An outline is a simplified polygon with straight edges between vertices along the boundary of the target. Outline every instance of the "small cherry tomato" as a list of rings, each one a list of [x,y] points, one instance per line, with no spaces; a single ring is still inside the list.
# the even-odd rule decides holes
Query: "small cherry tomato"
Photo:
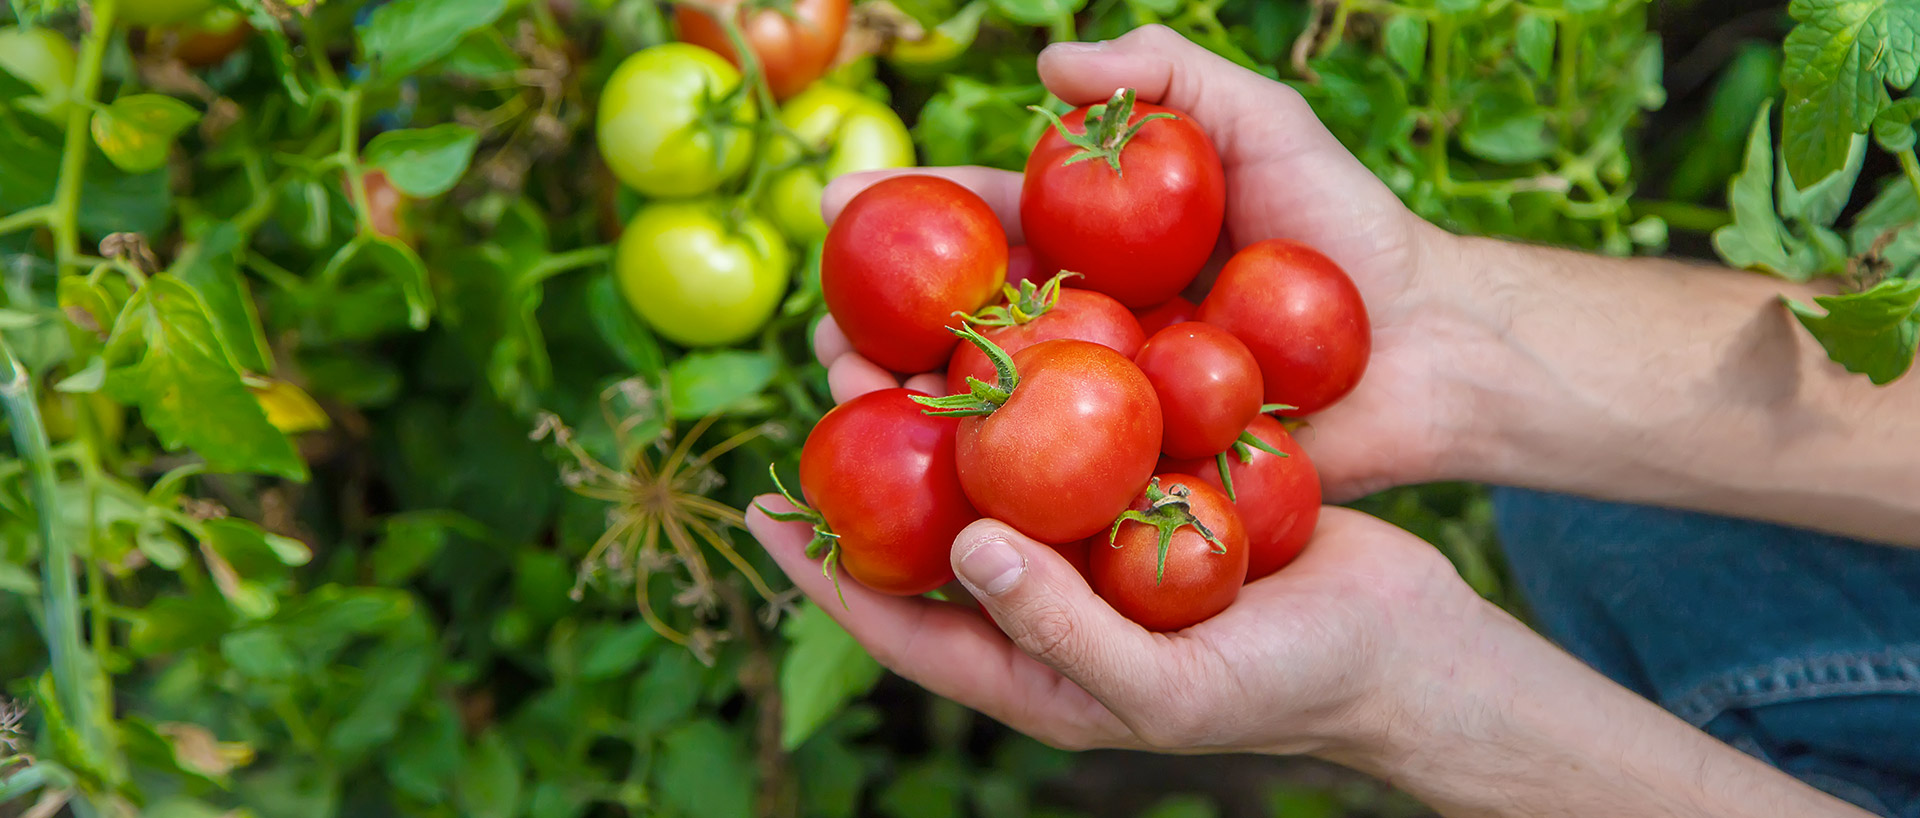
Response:
[[[1247,433],[1287,456],[1281,457],[1240,443],[1222,457],[1228,468],[1235,505],[1248,532],[1250,549],[1247,577],[1248,582],[1274,573],[1297,557],[1310,541],[1321,509],[1322,498],[1320,481],[1311,459],[1279,421],[1261,414],[1247,427]],[[1226,492],[1228,484],[1221,479],[1218,459],[1163,462],[1161,470],[1192,474],[1202,481]]]
[[[868,393],[833,408],[814,427],[803,446],[800,464],[801,489],[816,518],[810,519],[832,536],[815,540],[825,557],[863,585],[886,594],[916,595],[937,589],[954,579],[949,556],[957,533],[979,517],[962,490],[955,466],[955,440],[958,423],[952,418],[928,416],[910,396],[921,393],[896,387]]]
[[[933,370],[946,362],[957,340],[947,327],[956,322],[955,313],[968,314],[980,308],[999,290],[1005,277],[1007,248],[1004,231],[988,204],[969,189],[946,179],[923,175],[902,175],[882,180],[855,195],[829,228],[822,255],[821,284],[825,303],[855,350],[879,366],[896,372],[917,373]]]
[[[155,53],[175,58],[191,67],[206,67],[219,64],[243,46],[254,32],[238,10],[219,6],[187,23],[151,28],[144,32],[145,47]]]
[[[1107,527],[1131,503],[1152,474],[1160,446],[1161,414],[1150,384],[1133,363],[1107,347],[1088,342],[1064,339],[1041,342],[1011,357],[969,327],[961,332],[981,346],[1007,376],[974,393],[918,400],[936,410],[962,415],[955,451],[962,485],[976,508],[1039,541],[1057,545],[1084,539]]]
[[[1207,135],[1189,115],[1169,108],[1133,101],[1133,89],[1120,89],[1109,102],[1072,111],[1041,137],[1026,162],[1020,205],[1021,220],[1028,242],[1039,257],[1085,276],[1079,285],[1108,294],[1129,307],[1144,307],[1168,301],[1190,283],[1212,254],[1221,230],[1225,204],[1225,179],[1222,165]]]
[[[603,88],[595,129],[599,150],[614,175],[633,189],[656,197],[682,197],[708,193],[739,174],[753,156],[752,122],[758,117],[750,96],[734,93],[742,81],[738,71],[713,51],[685,43],[665,43],[633,53],[616,67]]]
[[[623,295],[636,312],[663,336],[684,346],[716,346],[737,343],[753,336],[770,319],[787,286],[792,257],[784,238],[765,220],[751,215],[735,222],[723,204],[714,200],[669,200],[653,202],[639,210],[624,230],[616,247],[615,270]]]
[[[1229,260],[1200,308],[1199,320],[1224,328],[1245,343],[1261,366],[1266,402],[1288,405],[1287,415],[1309,415],[1335,403],[1359,384],[1369,361],[1372,341],[1368,312],[1354,283],[1334,261],[1303,243],[1286,240],[1267,240],[1245,247]]]
[[[1166,328],[1148,340],[1133,359],[1154,386],[1162,408],[1165,425],[1161,451],[1173,458],[1201,458],[1229,449],[1261,409],[1262,382],[1258,364],[1244,345],[1221,328],[1198,322],[1186,322]]]
[[[1166,327],[1179,323],[1196,320],[1198,306],[1183,296],[1177,296],[1155,307],[1134,311],[1144,333],[1150,337]]]
[[[1248,565],[1248,535],[1233,504],[1221,492],[1190,475],[1171,473],[1154,476],[1143,494],[1113,525],[1107,538],[1095,538],[1088,551],[1088,575],[1091,587],[1118,612],[1150,631],[1164,632],[1182,630],[1218,614],[1232,603],[1245,581]]]
[[[717,18],[730,14],[764,70],[771,91],[777,99],[786,99],[801,92],[826,72],[838,52],[849,18],[849,0],[792,0],[783,8],[759,6],[738,0],[682,0],[675,6],[675,22],[680,40],[714,50],[736,66],[740,65],[726,32]]]
[[[901,119],[888,106],[854,91],[827,83],[817,83],[783,105],[779,117],[789,132],[820,158],[778,171],[767,185],[768,213],[778,227],[797,243],[807,244],[824,236],[828,228],[821,217],[821,195],[828,180],[852,172],[913,166],[915,157],[911,136]],[[773,169],[787,166],[801,159],[801,146],[779,134],[763,144],[760,161]]]
[[[1061,274],[1037,289],[1031,281],[1023,281],[1017,290],[1010,286],[1005,289],[1007,304],[988,308],[968,320],[988,339],[1011,355],[1040,342],[1064,338],[1098,343],[1132,359],[1145,340],[1132,315],[1114,299],[1096,292],[1061,287],[1065,275]],[[985,354],[973,344],[958,344],[947,366],[947,386],[950,393],[966,391],[968,376],[991,383],[996,370]]]

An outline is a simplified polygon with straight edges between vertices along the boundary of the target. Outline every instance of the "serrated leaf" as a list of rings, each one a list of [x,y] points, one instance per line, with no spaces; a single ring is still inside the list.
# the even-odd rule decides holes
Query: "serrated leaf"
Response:
[[[1787,301],[1788,307],[1828,353],[1830,358],[1852,372],[1867,375],[1873,383],[1883,385],[1894,381],[1910,369],[1920,335],[1920,319],[1915,314],[1920,308],[1920,280],[1889,279],[1866,291],[1841,295],[1817,296],[1813,299],[1825,312],[1794,301]]]
[[[788,751],[796,748],[850,701],[866,693],[881,676],[882,668],[866,650],[823,610],[812,604],[806,604],[782,628],[791,645],[781,662],[779,674],[782,708],[781,743]]]
[[[270,355],[262,327],[247,283],[238,271],[234,251],[240,246],[242,236],[230,224],[220,223],[208,229],[188,246],[169,271],[194,288],[206,305],[223,347],[243,370],[264,373],[271,371]]]
[[[384,171],[394,186],[417,199],[439,196],[452,189],[467,169],[478,143],[478,133],[467,125],[443,124],[426,128],[386,131],[373,138],[365,149],[364,158],[370,166]]]
[[[1518,164],[1540,160],[1552,152],[1553,142],[1549,137],[1545,110],[1525,104],[1520,98],[1498,95],[1479,99],[1468,111],[1462,122],[1460,133],[1461,144],[1469,152],[1481,158],[1505,164]]]
[[[1844,165],[1850,135],[1864,133],[1886,100],[1885,84],[1906,89],[1920,72],[1920,0],[1793,0],[1788,12],[1797,23],[1785,39],[1782,84],[1786,92],[1784,135],[1786,165],[1794,179],[1819,179]]]
[[[1386,54],[1405,72],[1411,75],[1419,75],[1424,65],[1428,34],[1428,26],[1425,18],[1412,14],[1402,14],[1391,19],[1384,29],[1383,38]]]
[[[1085,0],[991,0],[992,6],[1009,20],[1025,25],[1036,26],[1044,26],[1060,19],[1077,13],[1086,6]]]
[[[192,449],[207,461],[210,470],[218,472],[259,472],[305,481],[307,468],[285,435],[273,427],[221,345],[204,306],[192,288],[171,275],[159,275],[137,291],[121,313],[103,354],[109,363],[104,385],[108,395],[122,402],[139,405],[145,421],[168,450]]]
[[[453,51],[467,34],[489,25],[504,12],[507,0],[395,0],[376,9],[359,31],[361,46],[378,75],[389,78],[402,77]]]
[[[771,381],[778,368],[778,362],[764,353],[733,350],[690,353],[674,361],[669,370],[669,384],[673,418],[693,419],[742,402],[759,394]]]
[[[90,128],[94,141],[112,163],[127,173],[142,173],[162,167],[177,135],[198,120],[199,113],[178,99],[158,94],[140,94],[121,98],[93,113]]]
[[[1548,74],[1552,66],[1556,33],[1555,24],[1549,19],[1539,14],[1524,14],[1518,22],[1515,31],[1515,51],[1520,60],[1536,76],[1544,77]]]
[[[1774,160],[1769,114],[1772,105],[1764,104],[1756,117],[1749,133],[1743,168],[1730,182],[1728,196],[1733,222],[1713,232],[1713,245],[1724,262],[1735,267],[1769,272],[1794,280],[1805,281],[1812,271],[1799,269],[1791,260],[1784,244],[1786,237],[1785,228],[1776,212],[1773,198],[1774,186]]]
[[[1776,209],[1783,219],[1823,227],[1832,225],[1850,199],[1853,188],[1863,164],[1868,140],[1864,136],[1856,134],[1850,137],[1849,151],[1842,166],[1805,189],[1796,189],[1793,179],[1782,166],[1776,174]]]
[[[1896,153],[1914,148],[1916,140],[1913,124],[1920,116],[1920,98],[1909,98],[1899,100],[1881,111],[1874,119],[1872,129],[1874,140],[1886,151]]]

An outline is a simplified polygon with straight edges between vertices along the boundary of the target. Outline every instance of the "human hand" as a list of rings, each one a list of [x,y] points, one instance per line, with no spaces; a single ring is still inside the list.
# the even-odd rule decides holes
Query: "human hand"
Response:
[[[1413,214],[1326,130],[1297,92],[1212,54],[1164,27],[1148,26],[1106,43],[1060,43],[1041,52],[1038,68],[1043,82],[1058,97],[1077,106],[1106,100],[1116,87],[1135,87],[1140,97],[1187,112],[1203,126],[1219,151],[1229,181],[1223,248],[1229,251],[1270,237],[1305,241],[1334,259],[1354,278],[1372,315],[1373,357],[1362,383],[1340,403],[1312,417],[1296,435],[1314,459],[1328,497],[1341,500],[1437,476],[1449,431],[1462,411],[1438,385],[1447,358],[1443,312],[1434,306],[1450,288],[1438,281],[1453,271],[1451,237]],[[1011,243],[1023,243],[1018,209],[1021,176],[978,166],[869,172],[842,177],[828,187],[822,205],[829,223],[853,195],[882,178],[903,173],[930,173],[953,179],[980,194],[1000,217]],[[828,369],[836,401],[901,384],[896,377],[853,353],[830,318],[816,333],[816,352]],[[943,380],[915,376],[907,386],[943,393]],[[1197,298],[1211,280],[1209,272],[1188,293]]]

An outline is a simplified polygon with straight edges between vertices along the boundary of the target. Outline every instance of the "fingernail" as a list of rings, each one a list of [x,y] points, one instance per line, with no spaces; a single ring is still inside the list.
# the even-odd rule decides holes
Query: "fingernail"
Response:
[[[1044,50],[1066,55],[1099,53],[1107,49],[1108,41],[1092,41],[1088,42],[1058,42],[1048,45]]]
[[[958,573],[968,584],[990,596],[998,595],[1012,588],[1024,574],[1026,569],[1026,559],[1007,540],[991,535],[975,543],[962,557],[958,566]]]

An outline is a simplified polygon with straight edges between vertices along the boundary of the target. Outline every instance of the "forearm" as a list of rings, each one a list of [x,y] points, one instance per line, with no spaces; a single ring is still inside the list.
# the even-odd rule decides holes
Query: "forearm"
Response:
[[[1398,696],[1408,705],[1380,720],[1371,738],[1332,758],[1388,780],[1448,816],[1551,818],[1555,816],[1795,816],[1865,816],[1858,810],[1708,736],[1586,667],[1489,605],[1473,649],[1433,674],[1413,674]]]
[[[1731,270],[1659,260],[1622,260],[1480,239],[1452,242],[1455,294],[1440,303],[1460,343],[1442,375],[1455,398],[1451,453],[1442,464],[1444,476],[1674,506],[1761,519],[1904,545],[1920,545],[1920,378],[1908,377],[1882,388],[1837,366],[1780,304],[1782,293],[1804,300],[1816,293],[1811,288]]]

